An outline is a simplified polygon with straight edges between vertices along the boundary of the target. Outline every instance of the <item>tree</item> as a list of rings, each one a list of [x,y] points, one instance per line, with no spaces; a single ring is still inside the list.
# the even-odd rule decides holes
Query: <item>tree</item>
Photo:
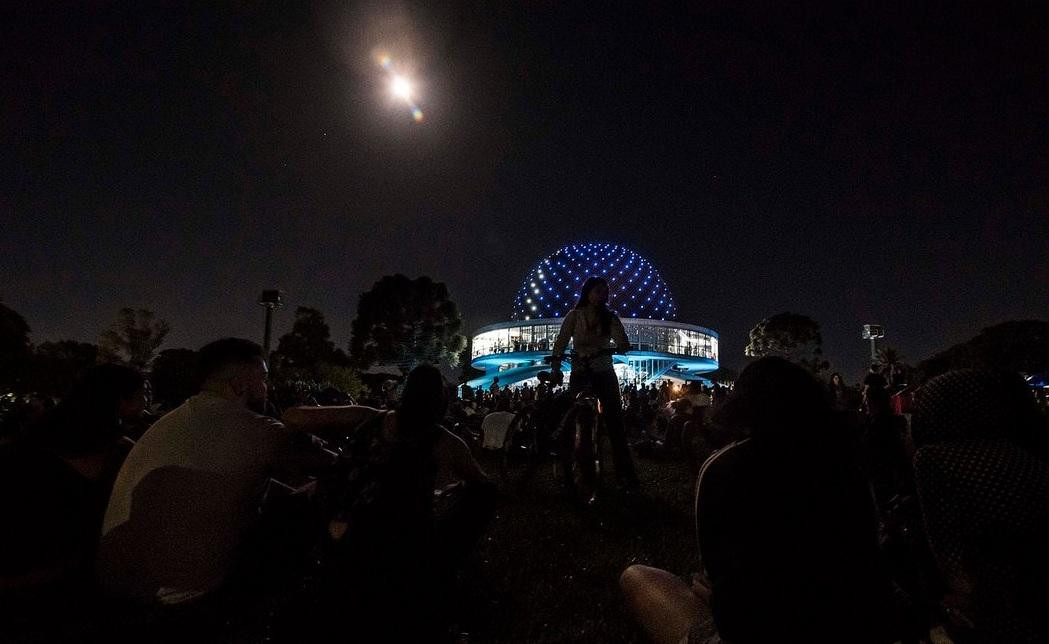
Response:
[[[76,382],[85,371],[98,363],[99,349],[97,345],[70,340],[64,340],[55,342],[45,342],[37,346],[33,354],[33,363],[31,381],[33,390],[42,394],[62,397],[68,393]]]
[[[17,389],[23,388],[27,380],[30,354],[29,336],[30,328],[24,318],[16,311],[0,303],[0,395],[12,388]]]
[[[424,361],[433,364],[445,361],[453,365],[458,364],[458,354],[466,347],[466,338],[459,333],[462,323],[457,306],[450,298],[446,285],[424,276],[413,280],[401,274],[384,277],[360,297],[357,314],[352,325],[350,352],[356,364],[365,369],[377,363],[396,365],[405,373]]]
[[[317,379],[321,385],[330,385],[343,392],[355,400],[359,400],[365,394],[365,386],[357,371],[351,367],[329,363],[320,363],[317,372]]]
[[[783,312],[765,319],[749,331],[749,342],[745,349],[745,355],[751,357],[780,356],[800,364],[817,373],[829,367],[829,363],[823,359],[822,348],[822,338],[818,323],[808,316],[787,312]]]
[[[100,335],[100,346],[105,358],[122,362],[139,369],[145,369],[150,363],[156,351],[163,342],[171,327],[163,320],[157,318],[152,311],[145,309],[122,308],[119,313],[118,320]]]
[[[463,349],[459,354],[458,361],[460,368],[460,381],[464,383],[470,380],[484,375],[485,371],[472,367],[472,340],[468,339]]]
[[[1049,372],[1049,321],[1033,320],[1017,320],[1004,322],[984,329],[976,336],[966,342],[955,345],[919,363],[918,368],[924,379],[931,378],[953,369],[982,368],[1031,374]]]
[[[320,363],[337,361],[335,344],[330,340],[330,329],[323,315],[319,310],[299,305],[295,312],[295,319],[292,330],[279,339],[278,346],[272,361],[280,364],[282,368],[303,371],[314,372]]]
[[[196,370],[196,352],[192,350],[183,348],[162,350],[153,361],[150,377],[155,399],[166,409],[174,408],[196,393],[199,387]]]
[[[876,351],[876,362],[881,368],[881,373],[884,375],[891,385],[904,384],[909,383],[912,378],[913,367],[908,364],[897,350],[891,347],[885,347]]]

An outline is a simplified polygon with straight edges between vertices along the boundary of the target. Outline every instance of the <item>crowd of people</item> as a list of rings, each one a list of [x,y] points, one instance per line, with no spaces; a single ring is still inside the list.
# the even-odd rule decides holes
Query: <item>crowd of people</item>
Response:
[[[83,615],[76,637],[173,641],[226,639],[231,632],[264,624],[266,641],[311,641],[344,631],[366,641],[438,641],[447,636],[458,570],[482,535],[499,502],[497,487],[478,463],[470,440],[498,449],[509,426],[524,415],[558,415],[584,389],[598,396],[623,493],[644,493],[633,455],[687,459],[697,474],[694,514],[699,566],[690,572],[631,565],[619,579],[626,605],[656,642],[922,642],[937,628],[958,642],[1039,642],[1049,638],[1049,423],[1020,376],[976,370],[948,371],[901,397],[875,367],[855,389],[835,373],[825,385],[810,370],[781,358],[765,357],[749,364],[732,385],[618,383],[610,353],[626,343],[621,323],[604,307],[608,284],[587,279],[578,305],[554,345],[551,369],[535,384],[454,392],[434,366],[418,365],[400,386],[380,387],[372,404],[356,404],[338,391],[287,393],[279,410],[272,404],[264,350],[251,341],[229,338],[209,343],[198,352],[198,393],[161,415],[150,415],[150,386],[145,374],[120,364],[93,366],[58,405],[31,405],[5,418],[0,435],[0,510],[7,521],[0,544],[0,618],[17,640],[17,626],[54,631],[55,640],[71,638],[63,613]],[[570,340],[581,354],[565,387],[559,365]]]
[[[314,629],[317,635],[347,628],[370,641],[424,639],[440,631],[444,614],[435,598],[446,597],[458,563],[470,550],[494,510],[496,490],[464,441],[440,426],[446,415],[448,389],[438,369],[424,364],[410,372],[394,408],[381,410],[361,405],[290,407],[276,417],[268,399],[267,367],[261,347],[251,341],[230,338],[209,343],[198,353],[200,391],[141,431],[149,401],[148,380],[133,368],[106,364],[89,370],[75,390],[43,418],[6,425],[0,450],[5,528],[0,546],[1,621],[12,638],[65,640],[75,635],[62,628],[89,628],[75,637],[169,641],[222,640],[254,619],[268,619],[266,637],[296,641]],[[305,477],[310,512],[275,526],[265,504],[276,488]],[[449,482],[456,484],[440,515],[434,511],[434,490]],[[294,624],[272,614],[277,599],[296,605]],[[287,536],[297,532],[306,535],[300,542]],[[323,565],[295,567],[319,559]]]
[[[936,629],[958,642],[1037,642],[1049,639],[1049,562],[1043,548],[1049,533],[1049,424],[1020,376],[975,370],[952,371],[932,379],[917,391],[908,415],[893,413],[885,380],[872,371],[858,394],[859,410],[836,410],[839,381],[826,388],[808,370],[780,358],[762,358],[742,371],[728,400],[714,412],[713,422],[732,434],[732,441],[705,460],[697,481],[695,513],[701,570],[684,579],[671,572],[636,564],[625,570],[620,581],[627,603],[655,642],[841,642],[922,642]]]

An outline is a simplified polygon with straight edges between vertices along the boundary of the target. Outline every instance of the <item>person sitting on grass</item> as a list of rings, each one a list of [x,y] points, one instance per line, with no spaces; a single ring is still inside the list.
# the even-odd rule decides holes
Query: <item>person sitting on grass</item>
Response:
[[[953,370],[929,380],[918,392],[911,431],[915,447],[914,474],[928,542],[946,587],[943,602],[949,635],[958,642],[1044,642],[1049,640],[1049,556],[1046,545],[1049,535],[1049,463],[1043,441],[1048,431],[1025,384],[1018,374],[1006,374],[977,370]]]
[[[436,367],[421,364],[410,372],[396,410],[386,411],[360,406],[291,408],[282,417],[291,426],[310,431],[342,429],[347,435],[348,465],[332,484],[334,518],[329,525],[334,564],[322,580],[321,598],[325,606],[313,622],[315,626],[330,618],[353,623],[355,634],[369,641],[427,640],[436,635],[447,616],[448,589],[460,562],[471,552],[495,509],[496,490],[464,441],[441,426],[448,405],[443,379]],[[446,479],[462,483],[457,498],[439,515],[435,510],[435,491]]]
[[[104,363],[88,369],[58,406],[25,436],[6,436],[0,443],[0,513],[8,521],[0,538],[0,587],[31,585],[64,577],[82,582],[89,578],[91,561],[113,482],[129,449],[129,443],[123,439],[127,425],[139,421],[148,406],[148,382],[142,373],[130,367]]]
[[[821,385],[806,369],[782,359],[766,357],[751,364],[740,374],[735,391],[713,418],[746,437],[712,454],[700,471],[696,496],[696,513],[699,548],[706,575],[693,575],[691,585],[668,571],[634,564],[621,575],[620,583],[628,606],[655,642],[728,641],[737,644],[780,641],[829,642],[888,642],[894,640],[890,632],[892,584],[880,568],[875,510],[863,473],[844,439]]]

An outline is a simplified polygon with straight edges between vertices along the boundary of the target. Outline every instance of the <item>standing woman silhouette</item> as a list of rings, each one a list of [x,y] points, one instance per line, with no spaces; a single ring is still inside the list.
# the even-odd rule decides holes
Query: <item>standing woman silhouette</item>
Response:
[[[622,321],[607,307],[609,288],[607,281],[600,277],[588,277],[583,284],[577,304],[564,319],[552,351],[552,373],[559,378],[564,351],[571,339],[576,354],[589,359],[590,383],[601,403],[606,428],[613,452],[613,459],[617,477],[631,489],[640,486],[624,432],[620,387],[613,366],[612,355],[601,352],[614,347],[618,351],[627,351],[630,346]],[[580,361],[573,361],[569,389],[572,394],[578,393],[585,385]]]

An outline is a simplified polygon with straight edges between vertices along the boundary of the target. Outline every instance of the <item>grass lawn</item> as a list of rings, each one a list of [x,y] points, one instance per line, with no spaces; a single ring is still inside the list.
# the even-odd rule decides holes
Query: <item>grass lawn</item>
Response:
[[[692,514],[694,478],[684,462],[647,460],[635,457],[643,487],[641,495],[625,495],[615,488],[606,474],[608,493],[585,511],[576,510],[555,482],[551,466],[544,462],[527,488],[517,492],[509,490],[464,575],[460,627],[472,642],[643,642],[647,639],[625,610],[618,588],[618,576],[629,564],[640,563],[660,567],[684,575],[699,569]],[[493,474],[499,471],[497,459],[481,454],[482,464]]]

